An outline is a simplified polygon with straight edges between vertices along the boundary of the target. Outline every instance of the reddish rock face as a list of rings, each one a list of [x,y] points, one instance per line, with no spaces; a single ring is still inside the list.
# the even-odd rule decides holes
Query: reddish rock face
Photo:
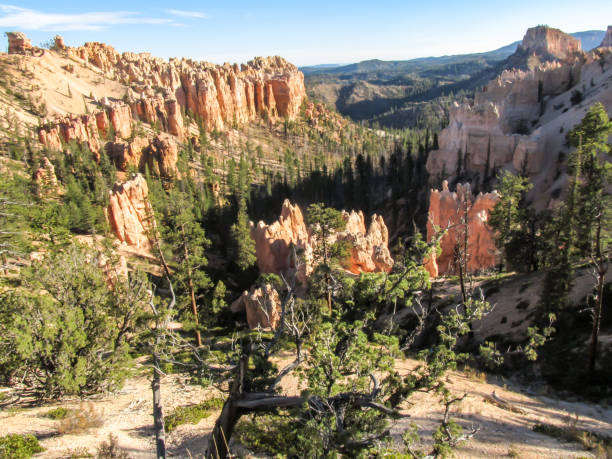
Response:
[[[54,38],[54,46],[56,50],[61,51],[66,51],[67,49],[63,37],[57,34]]]
[[[99,160],[99,153],[101,149],[101,142],[98,131],[98,123],[95,115],[70,115],[58,119],[54,126],[48,126],[44,127],[39,130],[39,141],[48,148],[53,150],[62,151],[62,142],[69,143],[73,141],[86,145],[94,154],[96,160]]]
[[[67,53],[75,58],[81,59],[103,70],[110,77],[127,83],[145,99],[152,98],[150,88],[161,88],[165,95],[160,97],[166,102],[162,123],[167,123],[168,132],[179,135],[181,129],[180,110],[167,105],[167,101],[176,100],[177,105],[201,118],[208,129],[219,128],[236,123],[240,124],[254,120],[265,114],[268,118],[285,117],[291,119],[297,116],[301,105],[306,96],[303,75],[296,67],[279,57],[257,58],[240,67],[227,64],[220,66],[205,62],[197,62],[187,59],[165,61],[151,56],[147,53],[126,53],[120,54],[111,47],[100,43],[88,43],[78,48],[68,48]],[[160,117],[160,112],[147,111],[149,107],[140,107],[135,110],[145,120],[153,120]],[[157,102],[149,102],[160,107],[164,105]]]
[[[230,306],[230,310],[235,313],[246,311],[246,315],[248,324],[251,329],[259,327],[266,329],[276,329],[280,320],[280,308],[281,302],[277,291],[271,285],[267,284],[263,287],[252,286],[250,291],[246,291],[236,300]]]
[[[557,58],[564,59],[581,50],[581,42],[570,35],[565,33],[558,29],[551,28],[546,26],[539,26],[528,29],[519,48],[525,51],[535,53],[536,55],[545,57],[552,56]]]
[[[484,269],[495,267],[499,262],[499,257],[494,240],[494,233],[487,224],[490,212],[500,198],[496,192],[473,196],[469,184],[458,184],[456,192],[449,192],[447,181],[443,181],[443,191],[431,190],[429,216],[427,227],[427,237],[430,241],[434,234],[433,224],[443,228],[450,227],[447,233],[440,241],[441,254],[426,261],[425,266],[432,277],[442,274],[450,274],[454,272],[453,254],[454,248],[457,244],[462,244],[465,227],[462,223],[467,203],[468,244],[468,257],[467,268],[469,272],[474,272]]]
[[[24,33],[20,32],[8,32],[6,33],[8,40],[8,54],[25,54],[33,49],[30,41]]]
[[[148,198],[148,188],[145,178],[140,174],[138,174],[131,179],[123,183],[116,183],[110,193],[107,211],[107,217],[112,231],[120,241],[136,248],[141,248],[145,250],[151,249],[147,233],[151,227],[150,219],[153,214]]]
[[[296,261],[291,250],[292,246],[303,252],[304,263],[298,266],[297,278],[302,285],[306,285],[307,278],[312,270],[312,264],[313,242],[300,208],[285,199],[279,220],[271,224],[267,225],[260,221],[257,225],[251,224],[251,236],[255,242],[257,262],[261,272],[267,273],[286,274],[292,272],[296,269]],[[343,240],[348,242],[352,245],[351,254],[343,267],[354,274],[358,274],[362,272],[389,272],[394,264],[388,249],[388,231],[381,216],[374,215],[370,227],[366,231],[365,220],[362,212],[350,212],[343,212],[343,217],[347,220],[346,230],[331,236],[330,241]]]

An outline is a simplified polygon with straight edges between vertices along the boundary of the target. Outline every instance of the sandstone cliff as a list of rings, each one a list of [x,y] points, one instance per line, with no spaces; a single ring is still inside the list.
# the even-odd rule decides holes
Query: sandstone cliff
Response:
[[[456,245],[462,246],[465,235],[464,215],[467,207],[468,249],[467,269],[470,273],[496,266],[499,262],[499,257],[494,241],[494,233],[487,224],[489,213],[498,201],[499,197],[495,191],[491,193],[473,195],[469,184],[458,184],[455,192],[449,191],[448,182],[444,180],[442,190],[432,190],[430,199],[429,216],[427,227],[427,237],[430,241],[434,235],[434,225],[443,228],[450,228],[440,241],[441,254],[426,261],[426,267],[432,277],[454,273],[453,253]]]
[[[269,225],[261,221],[256,225],[251,222],[251,236],[255,242],[257,262],[260,271],[266,273],[286,274],[298,270],[297,279],[302,285],[306,284],[307,277],[312,270],[312,264],[313,242],[300,208],[285,199],[279,220]],[[364,216],[362,212],[351,211],[342,214],[347,223],[345,230],[331,236],[330,243],[340,239],[349,242],[352,248],[349,259],[345,261],[344,268],[352,273],[390,271],[393,265],[393,261],[388,248],[388,230],[381,216],[373,215],[370,227],[366,229]],[[303,262],[301,264],[292,253],[291,247],[302,253]]]
[[[107,211],[107,217],[112,231],[120,241],[139,249],[149,250],[150,246],[148,235],[151,225],[152,210],[148,198],[148,188],[146,180],[141,174],[137,174],[131,179],[123,183],[116,183],[110,193]]]

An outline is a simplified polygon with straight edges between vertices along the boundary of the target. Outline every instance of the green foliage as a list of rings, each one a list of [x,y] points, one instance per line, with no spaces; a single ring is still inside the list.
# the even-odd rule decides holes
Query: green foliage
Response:
[[[179,426],[185,424],[196,424],[201,420],[210,416],[211,414],[211,410],[219,410],[223,405],[223,399],[219,398],[213,398],[196,405],[180,406],[164,418],[164,425],[166,432],[171,432]]]
[[[27,459],[36,454],[44,451],[44,449],[33,435],[23,435],[13,434],[0,437],[0,459]]]
[[[105,273],[98,265],[101,255],[79,245],[72,245],[47,254],[44,263],[35,263],[30,270],[22,270],[21,287],[4,291],[2,295],[3,309],[0,313],[0,372],[7,377],[17,374],[27,374],[29,385],[45,397],[69,394],[89,394],[104,388],[115,388],[124,378],[129,359],[129,340],[135,338],[142,324],[140,320],[146,299],[145,282],[136,274],[129,280],[115,275],[110,269]],[[113,290],[109,289],[108,281],[113,281]]]
[[[255,241],[250,237],[249,219],[243,204],[239,208],[236,222],[231,226],[230,231],[232,243],[230,247],[230,256],[234,262],[242,271],[246,271],[253,266],[257,260],[255,254]]]
[[[307,438],[299,433],[295,428],[295,421],[289,416],[289,412],[280,410],[277,415],[271,415],[267,414],[255,415],[247,419],[242,419],[236,426],[236,434],[241,444],[256,452],[271,455],[278,457],[306,457],[308,450],[308,445],[312,440]]]
[[[55,420],[61,420],[67,417],[71,412],[71,410],[64,407],[58,407],[43,414],[45,415],[42,416]]]

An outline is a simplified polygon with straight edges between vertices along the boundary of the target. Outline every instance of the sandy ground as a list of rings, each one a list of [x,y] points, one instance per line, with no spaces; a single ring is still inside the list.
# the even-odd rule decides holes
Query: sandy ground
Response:
[[[465,428],[479,425],[480,431],[456,451],[455,456],[461,458],[519,457],[524,458],[564,458],[595,457],[593,452],[585,451],[580,444],[562,442],[550,437],[533,432],[533,425],[539,422],[565,426],[577,416],[577,427],[609,435],[612,430],[612,409],[607,406],[560,400],[528,393],[526,389],[498,378],[490,378],[487,382],[484,375],[474,376],[459,372],[450,372],[446,377],[450,390],[457,395],[468,394],[467,398],[453,409],[453,418]],[[37,435],[46,451],[36,457],[65,458],[79,448],[95,453],[100,444],[108,439],[109,432],[116,435],[120,446],[134,458],[154,458],[155,447],[153,437],[151,392],[148,374],[130,379],[121,391],[88,401],[96,411],[103,414],[104,424],[85,433],[60,435],[57,430],[59,422],[41,416],[55,407],[79,408],[81,401],[73,400],[33,408],[23,407],[0,410],[0,436],[12,433]],[[391,431],[396,440],[401,444],[401,435],[413,421],[418,425],[423,442],[422,447],[428,451],[428,440],[442,418],[443,409],[436,396],[418,393],[401,410],[411,416],[395,422]],[[207,446],[207,439],[219,411],[195,425],[182,425],[168,435],[169,457],[202,457]],[[169,414],[175,407],[197,403],[220,394],[216,390],[192,385],[182,376],[171,375],[164,378],[162,385],[162,396],[165,412]],[[483,400],[495,390],[497,396],[519,408],[523,413],[517,413],[500,408]],[[287,377],[281,391],[289,394],[299,392],[297,378]],[[397,369],[406,374],[418,364],[412,360],[397,361]],[[280,367],[293,359],[288,354],[278,361]]]

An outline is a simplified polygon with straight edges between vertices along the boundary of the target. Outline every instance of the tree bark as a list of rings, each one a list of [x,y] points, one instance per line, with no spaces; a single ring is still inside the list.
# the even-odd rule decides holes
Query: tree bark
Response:
[[[165,438],[165,433],[163,413],[163,409],[161,399],[161,387],[160,380],[159,359],[157,353],[154,353],[154,363],[152,384],[153,398],[153,412],[155,433],[156,441],[157,459],[166,459]]]

